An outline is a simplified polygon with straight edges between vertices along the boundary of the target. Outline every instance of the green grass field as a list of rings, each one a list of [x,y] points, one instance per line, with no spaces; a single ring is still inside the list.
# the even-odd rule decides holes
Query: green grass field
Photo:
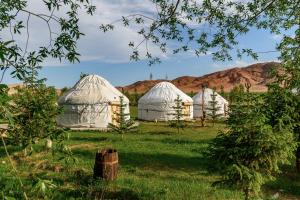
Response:
[[[8,147],[25,185],[29,188],[37,178],[52,180],[55,185],[52,195],[53,199],[93,199],[102,197],[104,199],[189,199],[221,199],[244,199],[240,191],[212,187],[212,183],[220,178],[218,174],[211,172],[209,162],[204,154],[208,144],[225,125],[219,124],[214,127],[200,128],[196,122],[191,124],[178,135],[176,130],[168,127],[165,123],[140,122],[139,132],[125,135],[123,140],[120,135],[110,133],[104,133],[88,131],[84,132],[70,132],[70,138],[67,142],[71,147],[74,155],[77,159],[76,164],[68,164],[42,149],[42,145],[37,145],[32,156],[21,159],[13,155],[17,152],[18,148]],[[95,154],[97,150],[111,146],[119,151],[119,165],[118,180],[109,183],[94,182],[92,177]],[[263,194],[266,198],[278,193],[280,199],[300,199],[300,176],[295,175],[292,167],[285,167],[284,173],[276,181],[268,183],[263,187]],[[14,178],[2,147],[0,151],[0,189],[11,187],[16,187],[16,183],[12,184]],[[61,169],[54,173],[54,168]],[[32,192],[27,195],[37,195]]]

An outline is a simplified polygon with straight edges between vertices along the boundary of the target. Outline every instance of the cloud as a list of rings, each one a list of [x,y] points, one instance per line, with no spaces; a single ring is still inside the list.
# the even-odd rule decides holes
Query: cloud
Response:
[[[267,62],[280,62],[279,60],[275,59],[271,60],[254,60],[250,61],[240,60],[235,60],[231,62],[221,62],[223,63],[216,62],[212,64],[212,67],[218,70],[228,69],[236,67],[245,67],[253,64]]]
[[[283,38],[283,34],[274,34],[269,37],[277,42],[281,41]]]
[[[119,19],[123,16],[126,16],[135,13],[142,13],[151,16],[157,11],[154,5],[151,1],[130,0],[104,0],[94,2],[97,9],[93,16],[89,16],[84,10],[80,10],[79,15],[79,26],[82,32],[85,34],[78,43],[78,50],[81,55],[81,61],[99,61],[109,63],[125,63],[130,61],[129,57],[132,51],[127,44],[132,41],[137,44],[144,39],[140,35],[136,33],[137,27],[123,27],[121,22],[115,25],[115,30],[110,32],[104,33],[100,31],[99,26],[103,23],[110,23]],[[49,33],[47,25],[44,21],[33,16],[30,16],[29,24],[29,38],[28,51],[33,50],[37,50],[39,46],[45,45],[49,45]],[[43,2],[39,0],[28,0],[28,10],[38,13],[50,14]],[[15,41],[23,48],[25,48],[27,39],[26,29],[23,29],[22,35],[14,35]],[[46,66],[58,66],[68,64],[65,60],[59,63],[54,59],[49,59],[43,64]],[[161,56],[161,52],[158,47],[152,44],[148,44],[148,48],[152,53],[153,56]],[[10,39],[11,37],[9,30],[7,29],[0,33],[2,34],[4,39]],[[20,12],[18,19],[26,22],[28,15]],[[145,56],[146,52],[145,46],[141,45],[140,52],[141,57]],[[53,32],[57,31],[59,27],[54,22],[51,25]],[[54,13],[58,16],[62,16],[65,10],[67,9],[63,8],[59,13]]]

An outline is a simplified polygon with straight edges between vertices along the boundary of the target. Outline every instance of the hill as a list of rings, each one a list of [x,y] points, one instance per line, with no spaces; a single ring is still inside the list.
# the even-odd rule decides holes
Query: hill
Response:
[[[252,92],[263,92],[267,90],[267,83],[271,81],[270,74],[271,70],[278,68],[280,65],[280,63],[274,62],[267,62],[265,63],[259,63],[247,66],[248,67],[237,67],[221,71],[216,72],[202,76],[198,77],[190,76],[185,76],[179,77],[170,81],[172,83],[184,92],[188,93],[192,92],[196,92],[200,89],[202,84],[207,83],[210,88],[216,87],[219,91],[222,85],[225,91],[230,91],[233,87],[241,84],[250,83]],[[156,84],[162,81],[167,81],[165,80],[145,80],[143,81],[139,81],[127,86],[122,87],[118,87],[118,89],[132,93],[136,92],[139,93],[143,93],[147,91]]]

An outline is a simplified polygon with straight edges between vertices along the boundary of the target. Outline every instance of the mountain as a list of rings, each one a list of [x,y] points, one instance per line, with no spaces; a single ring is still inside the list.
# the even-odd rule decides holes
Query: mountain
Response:
[[[259,63],[250,65],[246,67],[237,67],[221,71],[216,72],[202,76],[198,77],[190,76],[182,76],[170,81],[172,83],[176,86],[183,91],[187,93],[194,92],[198,92],[200,89],[202,84],[208,83],[208,87],[212,88],[216,87],[217,90],[220,90],[221,86],[223,86],[225,91],[230,91],[233,87],[241,84],[250,83],[251,85],[250,91],[255,92],[263,92],[267,90],[266,84],[271,82],[270,73],[273,69],[277,69],[280,65],[280,63],[274,62],[268,62],[264,63]],[[137,92],[138,93],[145,93],[156,84],[162,81],[167,81],[165,80],[145,80],[143,81],[139,81],[127,86],[122,87],[118,87],[119,90],[124,91],[131,93]]]

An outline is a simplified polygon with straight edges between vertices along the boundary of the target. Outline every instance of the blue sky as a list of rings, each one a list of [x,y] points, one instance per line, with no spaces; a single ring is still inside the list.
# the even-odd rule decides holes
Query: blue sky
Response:
[[[130,61],[129,58],[130,50],[127,44],[130,41],[138,39],[134,31],[128,28],[119,28],[111,33],[103,34],[98,29],[99,24],[112,21],[120,17],[136,10],[140,10],[143,12],[150,12],[152,7],[142,4],[135,0],[136,6],[126,4],[126,0],[114,0],[112,1],[101,1],[96,6],[102,8],[102,11],[97,11],[95,18],[84,16],[80,17],[82,29],[86,35],[79,42],[78,50],[82,55],[80,63],[72,64],[65,62],[59,63],[54,60],[50,60],[44,64],[43,68],[40,72],[40,77],[47,77],[47,84],[61,88],[65,86],[73,86],[79,78],[81,72],[91,74],[98,74],[109,80],[112,84],[117,86],[130,84],[136,81],[148,79],[151,71],[155,79],[165,78],[166,73],[169,79],[173,79],[177,77],[186,75],[195,76],[199,76],[228,68],[246,66],[252,63],[270,61],[277,61],[278,53],[259,54],[259,58],[257,61],[250,58],[245,57],[240,60],[236,58],[229,62],[217,62],[213,61],[210,55],[197,57],[191,53],[187,53],[175,55],[169,54],[163,57],[161,64],[149,67],[144,59],[138,62]],[[276,43],[280,41],[281,35],[271,35],[268,31],[260,30],[251,30],[248,34],[240,37],[240,47],[245,47],[252,48],[256,51],[261,52],[275,50]],[[41,43],[38,40],[44,41],[43,35],[40,30],[41,22],[32,20],[30,24],[33,38],[36,34],[36,38],[32,39],[30,48],[33,49]],[[18,81],[11,78],[7,72],[3,83],[17,83]],[[30,6],[38,11],[42,10],[41,5],[36,4],[37,0],[31,0],[33,4]],[[158,50],[153,48],[154,53],[161,54]],[[22,38],[20,38],[20,43],[22,43]]]

